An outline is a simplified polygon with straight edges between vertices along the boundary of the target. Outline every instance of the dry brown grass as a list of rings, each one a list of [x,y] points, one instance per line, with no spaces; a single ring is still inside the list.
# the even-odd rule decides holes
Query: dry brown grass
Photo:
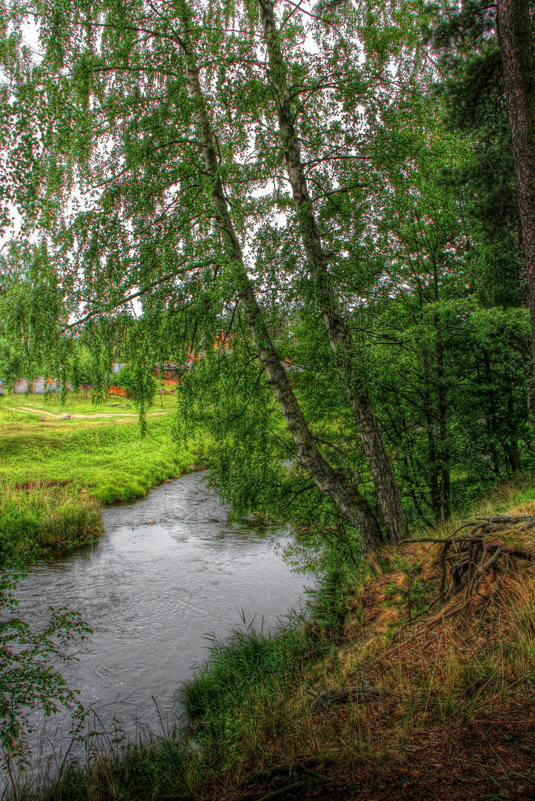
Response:
[[[445,616],[455,598],[442,607],[438,622],[436,608],[428,617],[422,607],[436,594],[441,577],[435,549],[428,544],[412,543],[401,556],[389,552],[390,568],[367,581],[358,595],[350,601],[340,645],[326,659],[310,666],[304,684],[290,697],[277,699],[286,708],[284,732],[273,699],[266,699],[265,709],[257,717],[248,760],[227,775],[227,781],[218,785],[219,798],[242,798],[235,786],[252,767],[296,762],[309,756],[334,757],[335,767],[329,768],[331,783],[318,780],[316,798],[482,798],[487,787],[503,787],[509,798],[535,797],[535,774],[530,773],[530,758],[535,739],[535,564],[521,559],[503,579],[503,566],[497,561],[481,586],[483,595],[493,594],[481,616],[481,598],[470,598],[457,615]],[[517,524],[499,533],[504,548],[513,547],[534,551],[533,532]],[[355,688],[341,703],[337,703],[342,688]],[[322,692],[334,702],[321,704],[313,699]],[[404,794],[396,782],[406,773],[407,780]],[[418,605],[421,625],[410,626]],[[408,598],[411,592],[418,595],[411,608]],[[294,798],[306,798],[297,787]]]

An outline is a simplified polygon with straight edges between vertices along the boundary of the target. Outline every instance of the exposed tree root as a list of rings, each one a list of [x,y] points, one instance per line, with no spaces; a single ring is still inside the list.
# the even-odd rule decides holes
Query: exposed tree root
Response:
[[[240,801],[268,801],[288,795],[308,796],[308,791],[325,784],[337,784],[336,780],[319,772],[333,761],[328,758],[312,757],[290,764],[280,765],[270,769],[252,772],[239,787],[244,788],[250,785],[263,785],[264,789],[259,795],[258,789],[241,796]],[[270,790],[266,792],[268,786],[272,786]]]
[[[419,540],[409,540],[402,544],[421,542],[439,546],[437,564],[439,568],[439,590],[423,614],[410,621],[398,631],[396,638],[409,628],[413,628],[419,633],[448,618],[461,615],[469,606],[482,618],[498,595],[509,575],[518,570],[518,560],[535,562],[535,554],[515,545],[509,545],[496,535],[519,534],[535,527],[535,517],[527,514],[519,515],[502,514],[491,517],[480,517],[464,523],[451,535],[445,539],[426,538]],[[458,533],[468,529],[468,533]],[[438,608],[434,615],[429,614]]]

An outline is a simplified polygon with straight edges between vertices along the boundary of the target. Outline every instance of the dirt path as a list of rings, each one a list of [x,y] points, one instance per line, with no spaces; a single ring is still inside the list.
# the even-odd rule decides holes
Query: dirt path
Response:
[[[39,414],[48,416],[57,419],[62,419],[68,416],[70,419],[85,419],[104,418],[111,419],[123,417],[138,418],[138,413],[125,412],[84,414],[66,412],[58,414],[46,410],[38,409],[31,407],[12,407],[14,411]],[[147,414],[147,416],[160,416],[168,414],[168,413],[164,411],[162,412],[152,412]]]

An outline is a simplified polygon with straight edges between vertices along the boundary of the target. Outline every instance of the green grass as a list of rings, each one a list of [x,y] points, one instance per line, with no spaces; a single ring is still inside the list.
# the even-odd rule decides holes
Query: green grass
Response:
[[[165,397],[164,414],[149,417],[146,436],[141,438],[134,406],[127,410],[133,416],[125,417],[117,413],[126,411],[94,405],[82,397],[71,396],[64,408],[55,397],[46,403],[42,396],[12,396],[0,400],[0,481],[3,491],[0,500],[0,538],[4,543],[4,555],[10,552],[36,554],[43,548],[74,546],[77,540],[74,521],[78,518],[79,544],[87,542],[90,527],[94,538],[100,532],[100,515],[94,516],[99,505],[127,501],[144,496],[151,487],[196,468],[207,455],[208,439],[197,437],[179,445],[173,437],[175,398]],[[18,404],[68,414],[105,414],[109,416],[65,419],[15,410]],[[21,541],[15,546],[12,538],[17,538]],[[119,398],[109,402],[124,402]]]
[[[41,422],[39,417],[14,411],[11,405],[0,404],[0,479],[16,487],[34,483],[41,485],[46,482],[68,482],[71,491],[79,492],[83,490],[103,503],[121,502],[143,496],[153,486],[193,468],[206,453],[206,441],[197,439],[179,447],[173,437],[173,418],[171,413],[150,419],[146,436],[141,439],[136,418],[121,419],[113,414],[110,418],[57,420],[52,418]]]
[[[82,394],[69,394],[64,403],[61,403],[61,396],[57,394],[46,395],[40,394],[12,394],[0,398],[0,406],[3,410],[32,409],[36,412],[41,411],[51,415],[83,414],[97,417],[103,414],[116,416],[137,415],[135,403],[131,398],[120,396],[111,396],[102,404],[94,404],[89,395],[86,399]],[[149,411],[149,416],[166,412],[171,413],[176,408],[176,396],[168,394],[160,398],[158,395]]]
[[[67,550],[94,542],[102,529],[100,505],[96,499],[71,493],[64,487],[34,485],[28,489],[17,489],[0,479],[0,564],[21,564],[46,555],[52,551]]]

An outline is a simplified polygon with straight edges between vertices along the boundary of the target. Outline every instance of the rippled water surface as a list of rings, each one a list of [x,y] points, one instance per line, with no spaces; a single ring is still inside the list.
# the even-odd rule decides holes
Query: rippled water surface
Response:
[[[79,690],[81,703],[96,710],[103,724],[109,726],[114,717],[130,738],[136,733],[139,722],[156,730],[172,721],[173,693],[187,676],[191,665],[203,660],[207,653],[207,633],[224,636],[240,622],[242,613],[249,622],[256,616],[256,625],[271,626],[300,602],[304,579],[293,573],[282,558],[279,545],[287,539],[283,532],[275,532],[251,525],[227,525],[227,510],[204,482],[205,474],[193,473],[152,491],[147,498],[127,506],[119,506],[104,510],[105,533],[96,546],[61,561],[35,566],[19,589],[20,614],[34,624],[45,617],[48,606],[64,606],[79,611],[94,631],[88,640],[77,647],[77,660],[60,668],[71,687]],[[68,721],[55,719],[60,739]]]

